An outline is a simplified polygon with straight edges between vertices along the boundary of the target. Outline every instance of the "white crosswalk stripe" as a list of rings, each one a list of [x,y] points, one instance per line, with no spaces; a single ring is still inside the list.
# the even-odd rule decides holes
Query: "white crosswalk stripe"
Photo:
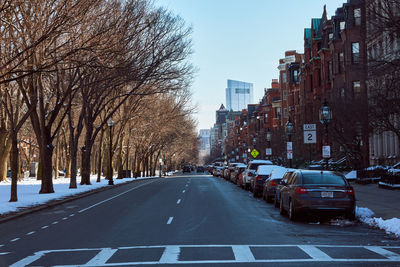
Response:
[[[137,246],[113,248],[94,248],[72,249],[52,250],[40,251],[13,264],[10,266],[22,266],[34,264],[37,260],[45,260],[46,255],[53,253],[57,253],[60,262],[55,266],[113,266],[163,264],[208,264],[231,263],[274,263],[329,262],[377,262],[381,263],[390,262],[400,262],[400,255],[393,251],[400,252],[400,247],[376,246],[328,245],[291,245],[286,245],[171,245],[149,246]],[[81,263],[74,265],[65,265],[62,261],[62,252],[70,254],[74,252],[83,252],[85,251],[98,251],[96,255],[86,263]],[[118,252],[130,250],[147,250],[156,253],[152,256],[152,260],[144,261],[145,260],[132,261],[132,258],[123,261],[120,257],[112,258]],[[355,250],[365,251],[366,258],[356,258],[346,257],[345,254]],[[275,255],[271,256],[271,252],[275,251],[285,251],[290,249],[292,251],[286,255],[280,258]],[[219,259],[215,259],[215,251],[220,251],[227,254]],[[337,249],[340,253],[341,257],[329,255],[331,251]],[[207,251],[213,251],[212,255],[208,258]],[[267,252],[264,256],[259,252]]]

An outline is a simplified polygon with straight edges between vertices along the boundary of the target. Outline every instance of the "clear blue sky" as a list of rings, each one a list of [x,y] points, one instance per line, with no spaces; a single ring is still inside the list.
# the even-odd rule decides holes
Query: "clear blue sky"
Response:
[[[198,69],[195,79],[191,89],[193,93],[193,103],[198,106],[198,111],[195,115],[198,122],[198,129],[209,129],[215,122],[215,112],[221,104],[225,104],[225,90],[228,79],[250,82],[254,84],[254,101],[256,104],[263,95],[264,88],[270,87],[271,80],[279,77],[277,68],[280,58],[284,58],[284,52],[288,50],[296,50],[303,53],[303,38],[304,28],[309,28],[311,24],[311,18],[321,18],[324,4],[326,4],[329,17],[333,15],[336,9],[341,6],[347,0],[156,0],[156,5],[163,6],[180,16],[193,28],[192,38],[194,47],[193,63]]]

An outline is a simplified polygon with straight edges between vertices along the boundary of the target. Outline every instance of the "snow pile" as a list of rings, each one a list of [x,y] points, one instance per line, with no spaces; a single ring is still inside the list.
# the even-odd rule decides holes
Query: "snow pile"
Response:
[[[386,220],[381,218],[371,217],[375,214],[370,209],[366,208],[362,208],[356,207],[356,217],[362,222],[374,227],[385,230],[386,232],[387,233],[397,235],[395,236],[400,237],[400,219],[396,218],[388,219]]]
[[[79,185],[80,177],[77,177],[77,189],[69,189],[70,179],[61,177],[53,180],[53,185],[55,193],[45,194],[39,194],[41,186],[41,182],[35,178],[25,178],[21,181],[18,182],[17,190],[18,202],[9,202],[10,197],[11,183],[10,181],[6,181],[0,182],[0,214],[4,214],[26,208],[40,205],[53,200],[57,200],[63,198],[99,188],[108,186],[108,181],[102,177],[101,181],[97,184],[97,175],[93,175],[91,178],[91,185]],[[144,179],[144,177],[135,178],[113,179],[115,184],[125,183],[130,181]]]

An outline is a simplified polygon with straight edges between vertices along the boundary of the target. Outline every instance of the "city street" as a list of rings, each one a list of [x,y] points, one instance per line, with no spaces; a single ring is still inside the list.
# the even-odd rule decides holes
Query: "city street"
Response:
[[[392,238],[380,230],[374,230],[363,224],[347,222],[343,223],[291,222],[287,217],[279,215],[279,210],[261,199],[254,199],[250,193],[223,179],[204,174],[192,174],[164,178],[138,181],[34,213],[3,223],[0,232],[0,266],[117,266],[165,264],[195,266],[208,266],[212,265],[257,266],[265,265],[276,266],[337,266],[338,264],[346,266],[400,266],[400,241]]]

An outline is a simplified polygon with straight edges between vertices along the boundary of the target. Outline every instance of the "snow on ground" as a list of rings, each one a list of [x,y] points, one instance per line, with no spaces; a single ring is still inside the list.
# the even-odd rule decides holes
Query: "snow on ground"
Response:
[[[386,233],[393,234],[397,236],[398,237],[400,237],[400,219],[396,218],[388,219],[386,220],[381,218],[371,217],[375,214],[368,208],[356,207],[356,216],[360,221],[369,225],[386,231]]]
[[[69,189],[70,178],[59,178],[53,180],[54,188],[55,193],[45,194],[39,194],[41,185],[41,181],[36,180],[36,178],[25,178],[21,181],[18,182],[17,190],[18,202],[9,202],[11,187],[11,182],[9,181],[0,182],[0,214],[4,214],[17,211],[23,208],[39,205],[54,200],[61,199],[65,197],[92,190],[102,187],[108,186],[108,181],[103,176],[99,183],[96,183],[97,175],[93,175],[91,178],[91,185],[79,185],[80,177],[77,177],[77,189]],[[114,179],[114,184],[119,184],[128,182],[134,180],[144,179],[146,177],[138,178],[134,178]]]

